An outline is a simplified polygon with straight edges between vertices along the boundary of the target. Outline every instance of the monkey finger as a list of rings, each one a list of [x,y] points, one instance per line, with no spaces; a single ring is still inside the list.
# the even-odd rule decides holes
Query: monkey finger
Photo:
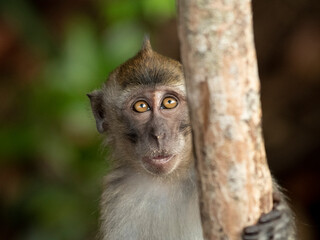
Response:
[[[281,212],[277,210],[272,210],[272,211],[266,214],[264,214],[260,217],[259,222],[260,223],[265,223],[273,221],[280,218],[282,216],[282,212]]]
[[[260,231],[255,231],[253,234],[252,232],[247,234],[245,232],[242,236],[242,239],[245,240],[262,240],[271,239],[275,240],[274,237],[274,228],[272,227],[267,228],[269,229],[263,229],[259,228]]]
[[[258,235],[243,235],[242,238],[244,240],[258,240]]]
[[[244,228],[244,234],[253,235],[259,233],[260,229],[259,225],[255,225],[251,226]]]
[[[260,219],[259,222],[255,225],[244,228],[244,234],[252,235],[257,234],[259,234],[261,232],[267,232],[273,229],[274,225],[275,225],[273,221],[269,220],[271,221],[260,222]]]

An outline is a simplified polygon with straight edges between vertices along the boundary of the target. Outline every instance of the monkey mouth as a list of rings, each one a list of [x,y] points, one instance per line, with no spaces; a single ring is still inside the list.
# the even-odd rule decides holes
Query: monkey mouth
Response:
[[[145,169],[150,173],[154,175],[165,175],[169,173],[174,169],[175,163],[175,155],[164,153],[158,153],[160,154],[155,154],[150,156],[146,156],[142,158],[142,164]]]
[[[172,159],[173,155],[157,155],[159,156],[150,157],[146,157],[143,159],[145,163],[151,164],[156,166],[160,166],[164,165],[170,161]]]

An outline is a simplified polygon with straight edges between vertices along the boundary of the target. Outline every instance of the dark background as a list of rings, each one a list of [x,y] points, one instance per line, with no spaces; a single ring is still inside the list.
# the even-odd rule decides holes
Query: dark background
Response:
[[[105,160],[108,151],[100,146],[101,139],[96,130],[86,93],[100,86],[111,70],[131,56],[140,48],[144,33],[150,33],[153,48],[163,54],[179,60],[179,46],[176,29],[175,4],[173,0],[113,0],[1,0],[0,5],[0,186],[0,239],[46,240],[65,239],[94,239],[98,226],[98,207],[103,175],[107,172],[108,164]],[[319,239],[320,215],[320,126],[320,0],[253,0],[253,8],[255,37],[262,89],[263,123],[268,160],[272,171],[286,191],[297,217],[300,239],[307,240]]]

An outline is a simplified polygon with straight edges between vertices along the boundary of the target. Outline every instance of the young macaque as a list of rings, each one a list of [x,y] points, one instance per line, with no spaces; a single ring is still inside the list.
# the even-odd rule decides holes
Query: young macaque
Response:
[[[182,65],[178,62],[158,54],[152,50],[149,40],[145,39],[142,49],[136,55],[114,70],[110,75],[108,80],[101,89],[88,94],[90,100],[98,131],[106,136],[107,143],[112,151],[111,162],[112,167],[106,178],[106,183],[101,203],[101,221],[100,240],[203,240],[194,167],[194,158],[192,152],[191,130],[187,106]],[[244,229],[242,236],[244,240],[287,239],[294,239],[293,219],[282,195],[274,183],[274,206],[271,212],[262,216],[256,225]]]

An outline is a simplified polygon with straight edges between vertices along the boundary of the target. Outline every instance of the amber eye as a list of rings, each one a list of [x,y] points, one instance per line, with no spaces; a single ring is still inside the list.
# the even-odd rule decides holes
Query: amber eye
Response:
[[[167,109],[171,109],[176,107],[177,105],[178,104],[176,99],[172,97],[168,97],[164,99],[162,103],[163,107]]]
[[[146,111],[150,110],[149,105],[144,101],[139,101],[135,103],[133,107],[135,111],[139,112],[140,113],[146,112]]]

